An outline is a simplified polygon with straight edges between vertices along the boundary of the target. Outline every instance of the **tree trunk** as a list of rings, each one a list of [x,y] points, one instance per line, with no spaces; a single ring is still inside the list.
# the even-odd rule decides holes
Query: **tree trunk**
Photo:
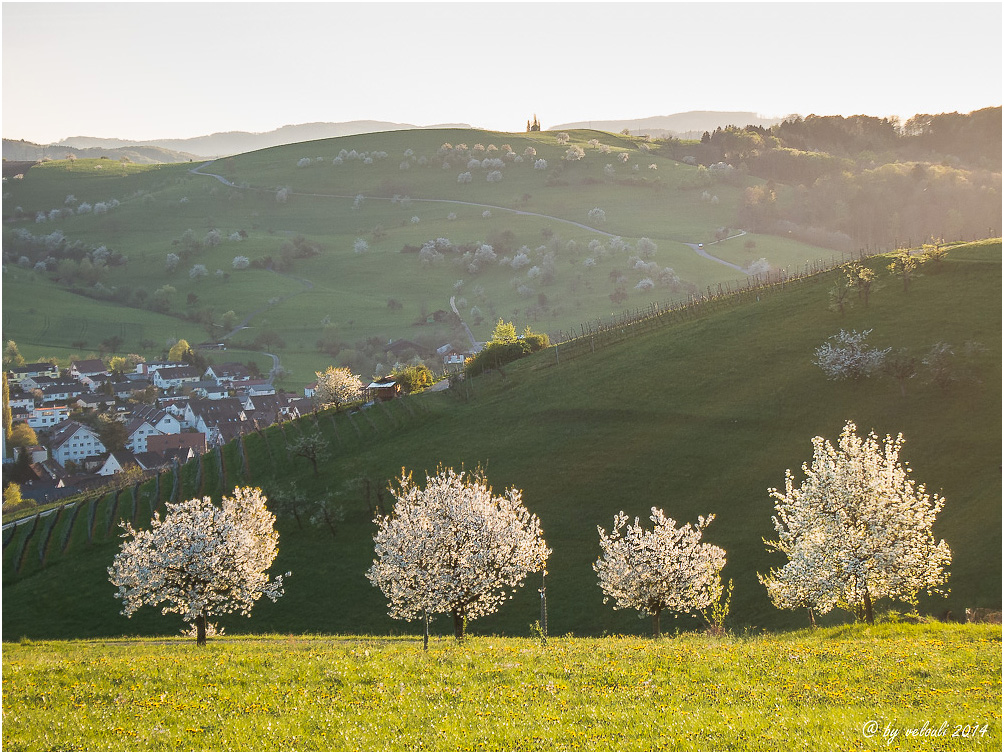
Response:
[[[464,621],[464,617],[461,612],[455,609],[452,612],[454,624],[455,636],[458,642],[462,642],[464,639],[464,628],[465,630]]]
[[[653,615],[653,637],[656,639],[660,638],[660,618],[661,608],[657,608]]]
[[[814,629],[818,626],[816,626],[815,616],[812,608],[808,608],[808,612],[810,623],[811,628]]]
[[[874,624],[873,607],[869,593],[865,589],[864,598],[864,602],[865,618],[868,624],[870,625]]]
[[[207,642],[206,635],[206,618],[204,614],[201,614],[196,617],[197,639],[197,646],[205,646]]]
[[[427,610],[423,610],[424,625],[423,646],[424,651],[428,651],[429,637],[429,618]]]

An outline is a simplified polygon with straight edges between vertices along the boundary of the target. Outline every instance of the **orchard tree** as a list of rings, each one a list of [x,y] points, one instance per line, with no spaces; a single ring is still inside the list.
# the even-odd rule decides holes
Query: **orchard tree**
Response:
[[[317,379],[317,387],[314,395],[315,401],[324,407],[333,406],[337,409],[343,405],[358,399],[362,393],[364,388],[359,376],[352,374],[348,368],[330,366],[323,372],[315,372]]]
[[[235,488],[232,498],[224,496],[220,508],[214,505],[209,497],[168,504],[164,520],[155,512],[150,530],[137,530],[128,522],[122,522],[125,541],[108,571],[110,580],[118,589],[116,596],[124,602],[122,613],[129,617],[143,605],[163,605],[162,614],[177,613],[187,622],[196,624],[198,645],[206,643],[206,623],[210,617],[233,613],[249,615],[254,603],[263,596],[275,601],[283,594],[283,575],[271,580],[267,573],[277,554],[278,535],[274,528],[275,518],[266,508],[266,500],[260,489]]]
[[[881,370],[891,349],[877,349],[868,346],[867,339],[872,330],[868,329],[862,332],[841,330],[838,334],[830,337],[826,343],[816,349],[813,363],[820,367],[830,380],[858,379],[870,376]]]
[[[319,475],[318,464],[331,458],[330,445],[318,429],[313,432],[304,433],[289,444],[289,451],[291,455],[304,458],[311,463],[314,476]]]
[[[788,563],[759,577],[775,606],[782,609],[805,607],[824,615],[834,607],[844,608],[870,623],[874,621],[873,605],[877,599],[890,598],[915,603],[919,592],[935,593],[947,579],[951,553],[945,541],[935,542],[931,527],[946,501],[906,476],[912,471],[898,460],[904,436],[878,438],[873,432],[863,439],[857,436],[854,423],[846,422],[836,449],[826,438],[813,437],[813,464],[803,464],[804,480],[797,487],[791,469],[786,471],[785,490],[769,489],[777,514],[772,518],[779,539],[765,542],[770,550],[787,556]]]
[[[663,511],[653,507],[650,517],[655,527],[650,531],[643,529],[637,517],[631,525],[623,511],[614,516],[614,526],[609,535],[599,526],[601,554],[593,566],[599,577],[599,584],[604,593],[604,603],[614,600],[614,609],[633,609],[653,617],[653,632],[655,639],[660,637],[660,616],[663,611],[699,615],[718,602],[723,590],[720,574],[726,562],[726,552],[717,546],[701,542],[704,530],[716,517],[699,517],[697,525],[685,524],[677,529],[675,521],[665,515]]]
[[[414,482],[410,473],[401,475],[398,488],[390,490],[397,500],[390,515],[375,518],[379,530],[374,537],[376,557],[366,577],[387,596],[390,617],[409,620],[419,617],[425,618],[427,643],[429,617],[438,613],[452,616],[456,640],[463,641],[467,621],[494,613],[522,585],[527,575],[544,569],[550,551],[543,538],[538,518],[530,513],[522,503],[522,492],[514,488],[496,496],[480,470],[472,474],[440,468],[434,476],[428,476],[424,489]]]

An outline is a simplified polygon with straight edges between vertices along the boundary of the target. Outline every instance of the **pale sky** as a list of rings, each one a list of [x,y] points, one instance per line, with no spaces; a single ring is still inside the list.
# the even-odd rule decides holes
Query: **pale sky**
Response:
[[[501,131],[520,131],[536,112],[544,128],[574,121],[633,119],[696,110],[752,111],[765,116],[824,114],[910,117],[916,113],[963,112],[1002,104],[1002,6],[1000,2],[954,3],[501,2],[142,3],[3,2],[3,137],[45,143],[82,135],[130,139],[183,138],[234,130],[264,132],[289,124],[370,119],[424,125],[459,122]]]

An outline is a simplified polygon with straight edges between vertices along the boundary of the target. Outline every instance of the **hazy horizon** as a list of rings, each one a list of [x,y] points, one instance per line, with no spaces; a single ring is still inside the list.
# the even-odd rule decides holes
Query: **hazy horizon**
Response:
[[[965,112],[1001,105],[1001,3],[675,3],[671,2],[339,3],[3,3],[3,8],[3,137],[45,144],[80,136],[133,140],[180,139],[231,131],[266,132],[291,124],[372,120],[425,126],[458,122],[498,131],[520,131],[535,112],[545,129],[562,123],[637,119],[693,111],[748,111],[772,118],[795,114],[897,116],[904,120],[918,113]],[[943,42],[936,52],[929,47],[933,33]]]

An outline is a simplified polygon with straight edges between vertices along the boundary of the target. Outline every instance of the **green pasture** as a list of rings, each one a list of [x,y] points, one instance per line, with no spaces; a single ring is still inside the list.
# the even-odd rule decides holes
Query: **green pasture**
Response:
[[[824,750],[999,751],[1001,739],[1001,635],[999,627],[885,624],[766,635],[720,636],[689,634],[655,641],[621,637],[583,639],[553,636],[545,647],[533,639],[482,637],[457,645],[450,639],[433,639],[426,653],[417,637],[277,635],[212,639],[204,649],[180,638],[3,644],[3,750],[78,750],[559,751]]]
[[[584,160],[567,161],[554,133],[513,134],[443,129],[361,135],[278,147],[214,161],[203,170],[225,176],[240,188],[229,187],[210,176],[190,173],[197,165],[134,166],[103,160],[54,161],[29,170],[23,180],[5,182],[5,208],[22,207],[23,219],[5,222],[5,249],[16,226],[40,236],[59,229],[70,239],[124,253],[129,262],[106,270],[101,283],[122,293],[152,295],[165,284],[174,288],[165,313],[176,320],[179,336],[196,343],[206,337],[202,326],[183,318],[206,309],[217,320],[231,309],[241,319],[251,316],[249,336],[269,328],[287,343],[279,351],[299,386],[333,360],[313,348],[326,322],[337,323],[347,347],[366,338],[413,339],[421,310],[448,309],[451,294],[467,300],[461,313],[480,340],[486,338],[497,316],[550,333],[654,301],[683,300],[690,289],[735,282],[743,273],[700,257],[683,243],[710,242],[718,228],[734,225],[744,187],[723,182],[699,183],[698,169],[645,151],[640,139],[591,131],[571,131],[571,142],[585,149]],[[474,274],[453,258],[426,267],[401,249],[443,236],[456,243],[492,243],[503,258],[525,245],[531,250],[531,265],[541,266],[548,251],[553,254],[553,280],[531,279],[528,267],[518,270],[494,264]],[[467,159],[452,158],[447,170],[437,152],[443,143],[486,146],[478,158],[502,156],[487,147],[509,144],[518,155],[532,145],[549,169],[535,171],[532,158],[505,166],[501,183],[487,183],[487,169],[472,168],[472,183],[458,184],[457,175],[468,170]],[[634,287],[651,273],[633,269],[633,249],[588,251],[590,240],[608,244],[610,234],[621,236],[631,247],[643,235],[659,245],[651,261],[676,271],[682,285],[641,290]],[[777,269],[831,257],[831,251],[762,236],[756,253],[721,257],[743,266],[763,255]],[[281,247],[300,234],[322,247],[320,256],[296,261],[289,277],[254,269],[234,270],[234,256],[278,258]],[[121,204],[104,215],[78,215],[36,224],[35,213],[61,207],[70,193],[78,204],[117,199]],[[34,332],[16,320],[4,320],[4,338],[16,340],[24,353],[35,353]],[[187,255],[180,241],[188,229],[201,242],[214,227],[223,235],[221,244]],[[360,160],[331,164],[341,149],[388,154],[366,166]],[[164,270],[169,252],[184,257],[174,272]],[[194,264],[206,265],[208,277],[192,279],[188,272]],[[604,209],[605,221],[591,221],[587,215],[592,208]],[[355,254],[353,245],[360,237],[370,245],[367,253]],[[483,325],[468,320],[474,305],[483,311]],[[587,143],[594,138],[611,148],[607,155]],[[609,296],[622,287],[628,298],[613,304]],[[282,186],[291,192],[283,204],[275,199]],[[237,230],[247,233],[246,241],[228,240]],[[387,310],[389,298],[403,305],[398,311]],[[300,158],[323,159],[298,168]],[[441,331],[434,336],[449,343],[451,333]],[[705,192],[720,199],[717,204],[702,198]],[[356,208],[354,196],[368,197]],[[8,262],[3,294],[8,295]]]
[[[313,499],[331,491],[346,513],[335,537],[324,528],[298,528],[292,518],[280,519],[280,552],[274,570],[294,573],[280,602],[257,605],[251,619],[224,620],[229,631],[391,634],[416,629],[387,618],[383,596],[363,576],[373,557],[371,519],[379,495],[404,467],[420,476],[440,465],[483,467],[495,488],[518,487],[552,548],[547,588],[553,634],[648,633],[649,622],[605,606],[591,566],[598,554],[597,524],[608,528],[618,510],[644,518],[654,505],[682,523],[713,512],[717,517],[705,537],[729,553],[724,577],[735,581],[730,627],[790,628],[807,625],[807,615],[773,609],[756,577],[778,563],[761,541],[774,535],[769,487],[783,486],[784,472],[812,459],[810,439],[817,434],[835,440],[848,418],[863,432],[905,435],[904,457],[917,480],[948,500],[934,530],[953,550],[948,597],[923,597],[919,607],[925,614],[963,616],[966,607],[999,607],[1001,586],[1000,385],[1000,241],[955,248],[939,268],[925,266],[906,294],[894,279],[840,315],[827,307],[836,272],[663,318],[661,325],[629,327],[621,343],[581,343],[552,348],[444,392],[420,395],[350,414],[330,412],[245,437],[242,452],[228,445],[223,480],[214,488],[205,475],[196,486],[195,466],[183,470],[184,495],[227,492],[235,485],[294,480]],[[54,553],[26,523],[4,537],[4,640],[175,633],[179,622],[152,609],[122,618],[106,573],[119,543],[113,534]],[[871,345],[905,349],[918,360],[939,340],[960,350],[968,340],[984,345],[961,381],[943,390],[920,376],[907,382],[905,398],[891,378],[833,383],[812,362],[814,350],[840,329],[871,330]],[[539,614],[537,584],[532,580],[498,615],[472,623],[472,632],[522,635]],[[307,462],[286,455],[291,438],[316,426],[329,441],[333,457],[315,478]],[[697,627],[695,619],[666,619],[664,631]],[[174,482],[168,474],[161,480],[159,500],[166,500]],[[157,496],[150,482],[138,492],[141,502]],[[151,513],[146,501],[137,509],[140,522]],[[849,616],[836,611],[825,620],[843,622]],[[882,259],[872,263],[884,275]]]

